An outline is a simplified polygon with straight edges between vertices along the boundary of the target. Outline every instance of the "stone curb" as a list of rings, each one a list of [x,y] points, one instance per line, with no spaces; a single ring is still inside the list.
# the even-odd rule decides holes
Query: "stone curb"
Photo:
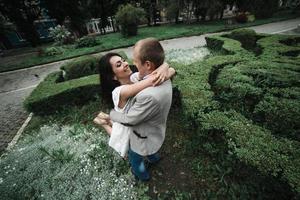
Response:
[[[12,149],[15,145],[22,134],[24,130],[32,118],[33,114],[34,113],[30,113],[29,115],[21,127],[18,131],[14,138],[12,140],[8,145],[6,149],[6,151],[8,151]]]

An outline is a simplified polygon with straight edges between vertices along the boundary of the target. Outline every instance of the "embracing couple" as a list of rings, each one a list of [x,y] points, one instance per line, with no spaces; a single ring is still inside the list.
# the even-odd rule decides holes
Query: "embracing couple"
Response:
[[[128,64],[118,53],[108,53],[102,57],[99,63],[100,81],[103,98],[109,98],[114,103],[114,108],[109,115],[102,112],[94,119],[94,122],[102,126],[110,136],[109,145],[113,148],[123,157],[128,157],[133,175],[138,179],[145,182],[151,178],[147,167],[160,161],[160,156],[158,152],[162,145],[165,139],[166,123],[172,100],[172,87],[170,79],[175,73],[174,69],[169,67],[167,63],[164,63],[164,51],[159,41],[153,38],[148,38],[138,41],[135,45],[133,51],[133,62],[139,72],[133,73]]]

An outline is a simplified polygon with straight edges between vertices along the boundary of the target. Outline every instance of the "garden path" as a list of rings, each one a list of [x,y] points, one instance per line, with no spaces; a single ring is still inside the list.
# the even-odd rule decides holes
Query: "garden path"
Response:
[[[50,73],[58,70],[63,63],[71,61],[72,59],[61,61],[48,64],[41,65],[26,69],[24,69],[8,72],[0,73],[0,102],[1,100],[0,109],[0,153],[5,149],[7,145],[13,138],[29,114],[23,109],[22,104],[24,100],[37,85]],[[179,38],[161,41],[162,44],[165,50],[178,49],[187,49],[200,46],[204,46],[206,44],[205,40],[205,36],[215,34],[221,34],[219,33],[214,33],[197,36]],[[296,27],[300,24],[300,18],[299,18],[252,27],[248,27],[260,33],[297,33],[290,30],[297,28]],[[127,48],[117,49],[113,51],[124,51],[130,59],[132,56],[132,46]],[[92,55],[98,55],[97,53]]]

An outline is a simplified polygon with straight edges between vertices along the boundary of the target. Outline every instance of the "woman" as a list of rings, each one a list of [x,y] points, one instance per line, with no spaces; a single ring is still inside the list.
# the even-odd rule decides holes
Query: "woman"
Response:
[[[175,74],[175,70],[171,68],[165,63],[152,73],[147,79],[138,81],[139,77],[138,71],[137,73],[133,73],[128,64],[119,54],[115,53],[108,53],[101,58],[99,63],[100,83],[101,85],[103,98],[110,102],[113,101],[114,109],[119,112],[123,112],[127,110],[131,98],[144,89],[148,87],[153,86],[160,84],[171,77]],[[131,129],[128,127],[116,122],[112,123],[110,120],[108,115],[102,112],[94,119],[94,123],[101,125],[111,137],[110,138],[109,145],[117,151],[122,157],[126,156],[128,149],[129,136]]]

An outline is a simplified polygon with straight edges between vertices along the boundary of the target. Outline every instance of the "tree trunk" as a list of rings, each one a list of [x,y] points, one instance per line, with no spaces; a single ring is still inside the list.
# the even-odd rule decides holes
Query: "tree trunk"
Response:
[[[27,41],[31,44],[31,46],[35,47],[40,44],[41,44],[40,39],[40,37],[36,30],[35,26],[34,26],[33,22],[25,22],[27,23],[17,24],[16,24],[20,31],[20,32],[24,33],[24,36]]]
[[[179,11],[180,10],[176,11],[175,18],[175,23],[178,24],[179,22]]]

